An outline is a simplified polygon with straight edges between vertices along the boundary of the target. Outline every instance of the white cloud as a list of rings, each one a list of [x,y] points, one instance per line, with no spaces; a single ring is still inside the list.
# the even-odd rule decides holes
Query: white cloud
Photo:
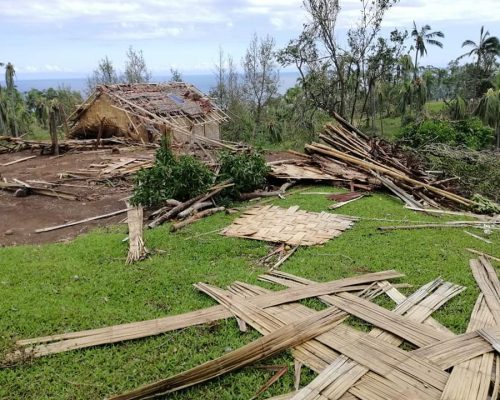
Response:
[[[466,23],[470,22],[480,24],[490,22],[500,22],[500,0],[481,0],[480,2],[467,0],[408,0],[402,1],[387,13],[384,25],[389,26],[408,26],[415,20],[418,24],[422,24],[442,21],[443,22],[461,22]]]
[[[23,65],[15,67],[17,73],[43,73],[66,72],[72,72],[72,69],[68,68],[55,64],[47,64],[38,66],[32,65]]]
[[[226,24],[230,22],[230,18],[218,4],[222,0],[188,0],[176,1],[142,0],[138,1],[114,0],[101,1],[93,0],[46,0],[42,1],[28,0],[1,0],[2,4],[0,8],[0,25],[3,21],[14,22],[28,31],[39,26],[45,27],[49,25],[63,29],[77,23],[76,28],[81,27],[88,28],[85,36],[103,39],[147,39],[178,36],[185,30],[185,26],[190,24],[203,25]]]

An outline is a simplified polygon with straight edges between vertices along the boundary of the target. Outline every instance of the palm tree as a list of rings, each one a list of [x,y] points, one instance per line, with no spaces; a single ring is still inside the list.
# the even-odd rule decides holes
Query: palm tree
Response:
[[[489,125],[495,129],[496,137],[496,151],[499,151],[500,147],[500,88],[494,89],[490,88],[482,98],[476,111],[477,114],[482,118],[483,122]]]
[[[15,70],[13,65],[9,62],[5,67],[5,80],[7,89],[10,90],[14,87],[14,82]]]
[[[426,44],[435,46],[443,48],[443,43],[436,39],[436,37],[440,38],[444,38],[444,32],[438,31],[430,32],[432,28],[428,24],[418,29],[416,24],[414,20],[413,24],[414,26],[411,35],[415,42],[415,46],[414,47],[415,51],[414,74],[414,80],[417,76],[418,66],[418,56],[422,57],[427,54]]]
[[[480,32],[480,38],[478,43],[471,40],[467,40],[462,43],[462,48],[467,47],[473,48],[468,52],[458,58],[469,57],[476,55],[477,57],[477,67],[481,67],[481,61],[482,61],[488,58],[488,55],[492,59],[500,55],[500,40],[494,36],[490,36],[489,31],[484,32],[484,26],[482,26]]]

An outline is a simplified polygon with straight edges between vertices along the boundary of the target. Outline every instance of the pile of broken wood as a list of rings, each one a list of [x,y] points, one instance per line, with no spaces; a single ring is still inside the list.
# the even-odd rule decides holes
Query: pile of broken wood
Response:
[[[154,228],[164,223],[175,219],[180,220],[171,226],[171,231],[173,232],[202,218],[225,210],[225,207],[216,205],[214,199],[215,196],[225,189],[235,185],[229,181],[225,181],[211,187],[207,192],[194,197],[184,202],[180,202],[174,199],[167,200],[165,206],[152,213],[150,217],[154,220],[148,224],[148,228]]]
[[[129,177],[142,169],[147,169],[153,167],[153,156],[139,156],[135,155],[132,157],[111,158],[108,160],[104,160],[100,163],[90,164],[87,168],[83,168],[72,171],[64,171],[59,174],[60,179],[67,178],[70,180],[80,180],[82,179],[96,182],[97,181],[106,181],[112,179]]]
[[[328,180],[364,189],[372,189],[376,187],[384,186],[401,199],[410,207],[423,208],[427,207],[438,208],[445,206],[453,208],[467,208],[473,206],[474,202],[455,193],[447,185],[451,182],[447,180],[439,181],[427,173],[410,157],[395,146],[378,139],[370,138],[339,116],[335,115],[338,125],[327,124],[319,137],[327,144],[313,143],[305,146],[308,156],[300,156],[294,152],[294,159],[271,166],[273,176],[284,179]]]
[[[156,148],[160,145],[153,143],[145,143],[129,140],[122,138],[110,137],[112,138],[106,138],[83,140],[66,140],[58,142],[59,153],[82,151],[90,151],[100,149],[113,149],[119,147],[135,147]],[[28,150],[35,152],[39,152],[41,155],[46,154],[52,154],[52,143],[47,140],[30,140],[19,137],[0,136],[0,154],[18,152]]]
[[[173,376],[112,397],[112,399],[140,399],[176,391],[204,382],[291,349],[295,360],[295,391],[278,398],[299,400],[312,399],[411,399],[484,400],[497,398],[500,380],[500,283],[491,264],[483,257],[469,261],[471,269],[481,291],[471,316],[466,334],[455,334],[432,318],[431,314],[466,288],[438,279],[423,286],[406,298],[397,288],[403,285],[391,284],[387,280],[402,277],[397,271],[377,272],[325,283],[319,283],[279,271],[270,272],[261,276],[262,280],[289,287],[277,292],[237,281],[226,290],[200,283],[194,286],[215,299],[221,305],[175,316],[84,331],[17,341],[20,349],[6,357],[9,363],[66,351],[145,337],[235,316],[242,331],[249,325],[261,333],[263,337],[220,357]],[[319,375],[307,386],[299,388],[301,368],[304,364]],[[329,307],[318,312],[297,302],[302,299],[316,297]],[[345,323],[348,316],[354,316],[373,326],[368,333]],[[395,304],[392,312],[370,301],[382,294],[387,295]]]

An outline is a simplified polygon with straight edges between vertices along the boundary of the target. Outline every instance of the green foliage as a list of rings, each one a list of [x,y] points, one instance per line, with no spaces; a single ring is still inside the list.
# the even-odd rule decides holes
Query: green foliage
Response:
[[[435,119],[428,119],[418,122],[410,123],[402,127],[401,132],[397,135],[399,140],[412,147],[421,147],[433,143],[442,143],[457,146],[466,146],[472,149],[478,150],[486,147],[491,144],[493,136],[492,129],[486,126],[477,118],[472,118],[460,121],[451,121]]]
[[[221,152],[219,159],[220,165],[219,180],[223,181],[228,179],[232,179],[234,186],[228,189],[227,193],[231,196],[236,197],[242,193],[249,192],[261,187],[265,184],[267,175],[270,169],[267,165],[263,156],[257,152],[252,151],[248,152],[241,152],[237,153]]]
[[[180,314],[208,307],[217,303],[192,288],[192,284],[201,281],[223,288],[237,280],[281,291],[281,286],[264,284],[257,279],[263,270],[256,262],[270,251],[266,242],[208,234],[229,225],[237,216],[220,213],[199,221],[174,234],[170,234],[168,225],[144,231],[147,247],[166,251],[133,266],[123,265],[128,245],[120,242],[126,232],[123,226],[97,230],[66,243],[0,248],[0,285],[1,289],[0,354],[8,351],[15,340],[95,328]],[[234,317],[229,319],[131,341],[63,353],[34,360],[17,368],[0,368],[0,399],[101,399],[178,373],[225,354],[229,348],[236,349],[260,336],[254,331],[240,332]],[[493,230],[490,245],[464,234],[461,229],[424,229],[416,231],[402,230],[385,233],[376,229],[385,222],[361,219],[348,231],[323,246],[299,247],[280,269],[321,283],[361,273],[379,271],[393,268],[407,275],[399,282],[413,284],[413,289],[402,289],[407,296],[437,276],[468,288],[432,315],[455,333],[464,332],[479,291],[470,271],[468,247],[496,255],[500,254],[500,233]],[[271,377],[270,373],[254,368],[243,369],[168,396],[169,399],[239,400],[248,399]],[[436,222],[436,218],[405,209],[392,196],[376,194],[345,206],[341,213],[360,217],[400,219],[412,223]],[[327,197],[295,194],[272,202],[281,207],[296,205],[308,211],[322,212],[331,204]],[[266,363],[289,365],[290,370],[261,397],[278,396],[293,390],[293,358],[289,351],[270,359]],[[313,377],[311,373],[301,379],[301,386],[307,385]],[[312,187],[310,191],[335,191],[330,187]]]
[[[425,147],[422,153],[426,157],[428,169],[443,171],[443,178],[459,178],[459,188],[465,196],[470,197],[476,194],[480,194],[496,202],[500,202],[500,157],[497,153],[482,151],[475,151],[462,148],[454,148],[444,145],[433,145]]]
[[[133,195],[130,202],[135,205],[152,206],[159,205],[167,199],[175,199],[180,201],[184,201],[206,191],[213,179],[213,174],[203,163],[191,156],[184,155],[176,158],[170,149],[169,145],[164,140],[161,147],[157,152],[154,164],[152,168],[140,170],[136,175]]]
[[[476,204],[474,208],[474,211],[484,214],[488,213],[489,214],[496,214],[500,213],[500,205],[497,203],[490,200],[479,194],[475,194],[472,198],[472,200],[477,203]]]

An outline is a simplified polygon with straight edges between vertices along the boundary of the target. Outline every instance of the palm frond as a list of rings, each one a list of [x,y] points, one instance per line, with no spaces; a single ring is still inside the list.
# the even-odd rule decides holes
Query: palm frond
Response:
[[[476,43],[474,41],[470,40],[465,40],[462,44],[462,48],[467,46],[476,47],[476,48],[478,47]]]
[[[427,42],[428,44],[433,45],[438,47],[443,48],[443,43],[437,40],[432,39],[428,39]]]

